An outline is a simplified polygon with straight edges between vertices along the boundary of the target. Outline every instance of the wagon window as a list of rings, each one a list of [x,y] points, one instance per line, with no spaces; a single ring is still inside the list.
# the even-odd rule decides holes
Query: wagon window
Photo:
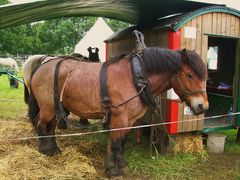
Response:
[[[218,46],[210,46],[209,45],[207,54],[208,68],[210,70],[218,70]]]

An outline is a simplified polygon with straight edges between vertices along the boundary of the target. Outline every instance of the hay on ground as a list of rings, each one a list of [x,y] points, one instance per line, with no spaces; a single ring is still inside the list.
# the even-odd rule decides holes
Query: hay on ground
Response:
[[[62,149],[61,147],[62,153],[52,157],[48,157],[40,153],[36,150],[37,146],[37,140],[33,140],[29,141],[12,141],[0,143],[0,169],[1,179],[97,179],[98,175],[90,159],[79,151],[78,145],[66,146]],[[13,138],[20,137],[33,136],[32,126],[29,122],[7,121],[2,121],[0,124],[0,138]]]
[[[204,151],[204,149],[202,137],[201,135],[195,135],[188,133],[186,134],[180,134],[176,135],[173,139],[173,154],[184,153],[203,153]]]

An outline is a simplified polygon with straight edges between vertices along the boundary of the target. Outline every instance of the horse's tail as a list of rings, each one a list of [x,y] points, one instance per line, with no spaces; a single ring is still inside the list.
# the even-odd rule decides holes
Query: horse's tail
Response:
[[[29,96],[29,92],[27,87],[25,83],[24,84],[24,100],[26,104],[28,104]]]
[[[36,98],[32,92],[29,93],[28,104],[28,113],[29,117],[32,122],[34,126],[36,126],[38,119],[37,117],[39,112],[39,108]]]

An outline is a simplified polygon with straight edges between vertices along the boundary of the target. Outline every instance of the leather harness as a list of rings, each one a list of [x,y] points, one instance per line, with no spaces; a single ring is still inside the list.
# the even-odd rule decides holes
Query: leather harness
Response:
[[[177,81],[180,87],[183,92],[183,96],[181,97],[180,98],[180,102],[184,102],[186,99],[188,97],[192,95],[194,95],[202,93],[206,93],[206,91],[204,90],[196,90],[188,91],[184,86],[180,78],[179,73],[177,73],[177,75],[176,73],[172,79],[174,80],[178,80]]]
[[[131,59],[131,66],[134,84],[138,92],[136,95],[123,102],[118,105],[113,105],[110,98],[107,85],[107,71],[108,63],[106,62],[103,63],[100,73],[100,86],[102,103],[106,111],[105,121],[109,124],[108,120],[109,121],[111,113],[111,108],[117,108],[137,97],[139,95],[145,105],[149,106],[158,116],[159,112],[158,107],[151,92],[150,86],[146,73],[143,60],[140,53],[134,53],[134,54]],[[155,110],[157,109],[158,111]]]
[[[158,117],[160,114],[160,110],[151,92],[150,85],[146,73],[143,60],[141,55],[142,51],[137,53],[133,53],[131,60],[131,66],[134,84],[138,92],[135,96],[132,97],[117,105],[113,105],[111,102],[111,99],[109,95],[107,83],[107,73],[108,63],[104,62],[101,68],[100,73],[100,77],[99,81],[100,85],[100,90],[103,107],[105,108],[105,116],[103,120],[104,128],[108,128],[110,117],[111,119],[111,108],[117,108],[125,104],[138,96],[139,96],[144,104],[150,107],[150,108]],[[65,80],[63,88],[61,92],[61,97],[60,99],[58,88],[58,78],[59,70],[61,63],[66,59],[61,59],[56,65],[54,76],[54,102],[56,114],[57,118],[63,118],[66,122],[66,123],[71,125],[76,126],[70,122],[67,118],[67,114],[63,105],[62,101],[62,97],[68,77]],[[198,90],[188,91],[184,86],[179,76],[178,72],[172,79],[177,81],[184,95],[180,98],[181,102],[185,101],[187,97],[197,94],[207,92],[204,90]],[[83,127],[80,124],[79,127]]]

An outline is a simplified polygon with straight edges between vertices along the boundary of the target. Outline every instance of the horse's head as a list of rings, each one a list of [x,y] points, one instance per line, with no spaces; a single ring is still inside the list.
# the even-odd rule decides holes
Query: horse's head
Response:
[[[208,109],[209,105],[207,96],[206,92],[207,70],[207,68],[203,61],[197,53],[193,51],[188,51],[184,49],[180,52],[181,54],[182,63],[181,61],[182,66],[181,70],[176,74],[174,76],[172,79],[172,86],[174,90],[178,95],[180,97],[181,101],[185,101],[187,104],[191,109],[195,115],[197,115],[203,113]]]

